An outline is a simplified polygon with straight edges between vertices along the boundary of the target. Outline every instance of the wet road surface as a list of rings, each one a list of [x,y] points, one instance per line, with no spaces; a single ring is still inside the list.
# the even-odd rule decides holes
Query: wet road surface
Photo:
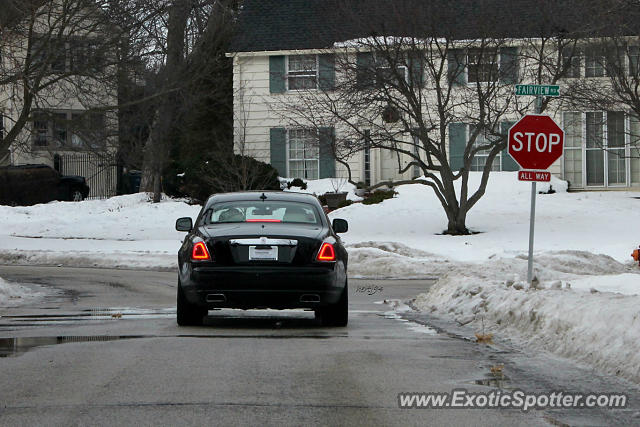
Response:
[[[175,273],[119,270],[0,266],[0,278],[26,284],[47,296],[26,305],[0,310],[0,425],[206,425],[603,425],[640,424],[639,389],[624,381],[600,376],[597,372],[536,352],[527,352],[506,342],[491,346],[471,342],[473,332],[412,311],[398,317],[383,300],[407,300],[428,289],[432,281],[350,280],[350,322],[347,328],[328,328],[318,325],[311,312],[212,310],[203,327],[178,327],[175,322]],[[629,409],[535,410],[526,413],[512,409],[399,409],[398,392],[447,392],[462,388],[475,391],[520,389],[533,392],[555,391],[622,392],[630,393]],[[490,369],[505,366],[499,376]]]

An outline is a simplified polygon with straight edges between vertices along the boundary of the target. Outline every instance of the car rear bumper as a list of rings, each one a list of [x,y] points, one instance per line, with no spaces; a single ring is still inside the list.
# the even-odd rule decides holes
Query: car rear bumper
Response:
[[[181,285],[186,298],[192,304],[209,308],[317,308],[336,303],[342,294],[346,280],[344,270],[333,265],[324,267],[268,267],[248,266],[226,267],[196,267],[185,277],[181,277]]]

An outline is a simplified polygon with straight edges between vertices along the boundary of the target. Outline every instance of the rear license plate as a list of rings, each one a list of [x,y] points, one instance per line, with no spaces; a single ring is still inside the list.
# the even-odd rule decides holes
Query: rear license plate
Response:
[[[278,260],[278,247],[276,246],[268,248],[258,248],[255,246],[249,246],[249,260]]]

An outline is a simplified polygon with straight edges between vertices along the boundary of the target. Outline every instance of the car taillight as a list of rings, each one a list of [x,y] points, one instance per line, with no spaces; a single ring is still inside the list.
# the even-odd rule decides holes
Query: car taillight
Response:
[[[195,243],[192,250],[192,254],[191,259],[194,260],[198,261],[209,260],[211,259],[209,252],[205,244],[205,243],[200,241]]]
[[[336,259],[335,251],[333,245],[330,243],[324,242],[326,243],[323,243],[318,253],[317,257],[317,261],[335,261]]]

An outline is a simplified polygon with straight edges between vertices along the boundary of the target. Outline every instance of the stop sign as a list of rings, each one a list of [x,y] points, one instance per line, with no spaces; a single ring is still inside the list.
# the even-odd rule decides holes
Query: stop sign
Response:
[[[564,136],[564,132],[549,116],[543,115],[526,115],[513,126],[509,129],[508,138],[508,152],[512,157],[523,169],[540,170],[545,170],[563,155]]]

